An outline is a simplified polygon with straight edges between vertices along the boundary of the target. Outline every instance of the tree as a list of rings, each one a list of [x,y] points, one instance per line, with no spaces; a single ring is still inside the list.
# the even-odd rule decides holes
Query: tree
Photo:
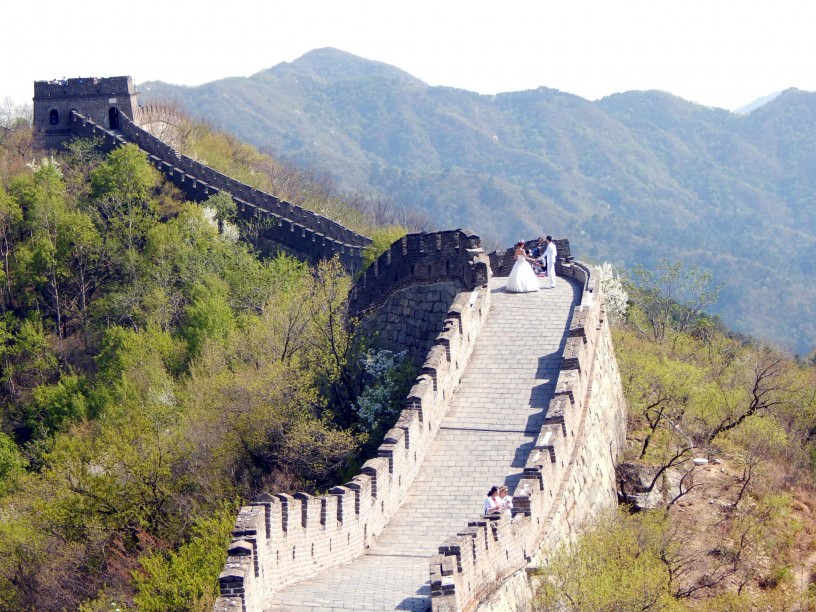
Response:
[[[669,528],[665,512],[649,512],[627,516],[621,510],[601,518],[596,525],[582,534],[574,545],[565,545],[555,552],[551,560],[541,572],[541,586],[536,594],[537,609],[546,610],[657,610],[680,609],[671,596],[672,569],[681,544]]]
[[[91,171],[91,194],[97,206],[103,226],[116,234],[125,246],[130,249],[141,246],[148,230],[155,223],[157,208],[153,196],[160,183],[160,175],[148,162],[146,154],[135,145],[127,144],[116,149],[110,153],[107,160]]]
[[[789,363],[782,355],[770,351],[763,347],[746,347],[740,356],[737,366],[731,372],[733,378],[727,381],[728,387],[721,385],[722,391],[721,409],[718,413],[707,436],[709,442],[714,440],[717,436],[738,426],[748,417],[768,410],[782,407],[788,401]]]
[[[211,516],[198,518],[192,528],[190,538],[175,551],[155,551],[140,558],[140,569],[133,572],[133,581],[137,591],[133,601],[139,610],[161,612],[173,610],[211,610],[218,594],[217,579],[226,559],[227,548],[235,520],[236,504],[222,503]]]
[[[8,193],[0,184],[0,257],[2,257],[2,270],[0,271],[3,288],[2,304],[4,309],[10,306],[12,299],[12,284],[10,263],[9,258],[15,243],[18,237],[23,215],[20,205]]]
[[[407,232],[405,228],[400,226],[391,226],[387,227],[379,228],[372,234],[372,242],[363,252],[363,269],[368,268],[379,256],[390,248],[392,244],[404,236]]]
[[[354,322],[349,320],[347,298],[351,280],[336,257],[329,261],[321,261],[310,278],[308,293],[304,306],[311,322],[310,333],[305,337],[311,349],[309,356],[310,362],[322,380],[322,384],[331,389],[332,403],[342,411],[337,416],[341,425],[348,426],[354,419],[351,403],[356,397],[359,390],[358,379],[350,367],[360,350],[359,341],[352,332]]]
[[[694,266],[685,271],[681,262],[669,263],[663,260],[654,272],[639,265],[634,267],[634,279],[628,283],[627,291],[637,309],[630,310],[628,320],[640,333],[654,341],[662,341],[670,330],[685,332],[704,314],[705,308],[715,303],[722,285],[713,284],[711,274],[700,270]]]
[[[185,308],[185,319],[181,332],[188,344],[190,354],[194,355],[199,352],[205,341],[209,340],[217,342],[225,340],[235,328],[235,323],[233,313],[229,305],[227,287],[223,282],[214,277],[209,277],[194,286],[192,293],[192,302]]]
[[[64,199],[64,186],[57,163],[47,157],[37,166],[30,177],[19,177],[12,183],[10,191],[15,196],[25,215],[26,229],[30,232],[26,255],[19,258],[19,262],[25,264],[18,269],[18,276],[21,281],[30,283],[47,297],[49,310],[53,314],[55,329],[61,347],[63,332],[62,316],[63,310],[61,288],[67,274],[66,267],[60,257],[59,248],[62,227],[61,221],[67,210]]]

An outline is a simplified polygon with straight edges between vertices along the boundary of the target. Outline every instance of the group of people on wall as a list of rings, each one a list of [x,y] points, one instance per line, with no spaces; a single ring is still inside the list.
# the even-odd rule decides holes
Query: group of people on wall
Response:
[[[491,487],[486,496],[484,503],[484,516],[490,516],[503,515],[509,518],[512,518],[513,501],[508,492],[508,487],[505,485]]]
[[[514,265],[510,273],[506,287],[507,291],[520,293],[538,291],[542,288],[547,289],[556,288],[556,265],[557,249],[550,235],[543,237],[539,237],[536,245],[530,252],[526,248],[526,242],[522,240],[516,243],[514,253]],[[540,284],[538,276],[545,276],[547,281],[543,288]]]

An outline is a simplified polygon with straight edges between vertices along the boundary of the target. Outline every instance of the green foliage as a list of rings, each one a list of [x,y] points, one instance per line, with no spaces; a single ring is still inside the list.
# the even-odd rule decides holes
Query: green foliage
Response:
[[[147,160],[147,156],[136,144],[127,144],[119,147],[110,153],[106,161],[92,171],[90,176],[93,197],[98,199],[108,197],[126,202],[144,204],[149,201],[154,189],[158,186],[159,176],[157,172]]]
[[[237,206],[232,196],[227,193],[219,191],[218,193],[208,198],[203,204],[204,207],[213,209],[215,212],[215,218],[221,225],[226,221],[233,221],[237,214]]]
[[[12,507],[9,511],[4,512],[3,519],[0,523],[0,610],[32,610],[31,603],[27,596],[31,584],[27,582],[26,569],[37,567],[44,553],[42,535],[30,521],[29,518]]]
[[[166,380],[169,372],[175,372],[180,368],[181,354],[180,348],[169,333],[152,326],[139,330],[130,329],[119,326],[111,326],[105,330],[97,358],[100,382],[109,387],[128,381],[145,381],[160,380]],[[146,385],[140,384],[140,388],[145,389]]]
[[[210,609],[234,516],[232,499],[253,498],[261,489],[317,491],[330,487],[359,459],[364,440],[352,404],[361,386],[356,368],[362,349],[345,314],[351,279],[336,259],[313,267],[285,255],[263,260],[225,228],[237,211],[229,195],[219,194],[203,205],[186,203],[163,183],[142,152],[130,144],[103,156],[91,141],[79,141],[57,159],[48,158],[12,176],[0,176],[0,234],[0,557],[0,609],[24,610],[136,608],[153,609]],[[320,214],[343,213],[361,228],[368,222],[335,192],[330,182],[307,172],[293,172],[256,151],[201,127],[194,142],[203,160],[210,156],[237,170],[235,174],[294,201],[305,202]],[[0,174],[7,159],[0,153]],[[142,553],[141,569],[132,571]]]
[[[227,339],[235,326],[234,316],[229,303],[228,288],[224,282],[212,277],[207,277],[204,282],[193,287],[192,294],[192,302],[186,307],[185,318],[181,333],[187,341],[190,354],[194,355],[199,352],[204,342],[209,339],[216,342],[223,341]]]
[[[105,232],[109,232],[128,249],[141,246],[150,228],[154,225],[157,215],[158,207],[154,197],[159,184],[159,173],[150,164],[145,153],[135,145],[128,144],[115,149],[104,162],[90,172],[91,194]]]
[[[57,372],[57,358],[51,350],[45,329],[41,321],[32,313],[29,319],[18,321],[7,314],[2,330],[5,334],[5,345],[2,351],[7,359],[2,375],[2,381],[11,396],[20,395],[24,396],[36,386],[50,382]]]
[[[0,497],[6,493],[13,485],[15,477],[20,474],[27,464],[14,441],[4,433],[0,433]]]
[[[222,503],[212,515],[197,520],[192,528],[190,538],[175,551],[156,552],[140,557],[141,569],[133,572],[133,581],[137,592],[134,598],[134,605],[145,612],[194,611],[211,610],[217,595],[217,578],[226,559],[226,552],[234,522],[237,503]]]
[[[40,385],[33,390],[31,403],[26,410],[26,425],[40,437],[67,430],[71,424],[79,423],[88,416],[88,391],[86,383],[83,377],[73,374],[62,376],[57,383],[50,385]]]
[[[390,226],[379,228],[371,234],[372,242],[363,252],[363,264],[362,269],[366,269],[381,255],[390,248],[392,244],[404,236],[407,232],[406,228],[399,226]]]
[[[575,610],[658,610],[681,609],[673,600],[671,590],[671,576],[665,560],[675,556],[681,544],[671,538],[666,515],[659,512],[648,512],[632,515],[619,511],[614,515],[604,518],[594,527],[584,533],[573,546],[565,546],[555,552],[549,564],[541,571],[542,583],[535,600],[539,610],[557,610],[565,608]]]

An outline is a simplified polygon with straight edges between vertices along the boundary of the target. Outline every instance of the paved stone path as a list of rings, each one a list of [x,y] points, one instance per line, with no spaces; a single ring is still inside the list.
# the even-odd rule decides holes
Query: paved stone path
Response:
[[[429,559],[444,540],[481,514],[484,496],[492,484],[507,483],[513,491],[536,436],[554,388],[572,309],[578,298],[578,289],[565,279],[558,279],[557,288],[522,294],[507,293],[504,288],[507,278],[493,278],[490,283],[492,306],[458,390],[447,415],[404,504],[365,556],[278,592],[264,607],[269,612],[296,610],[319,612],[358,610],[426,610],[430,609]]]

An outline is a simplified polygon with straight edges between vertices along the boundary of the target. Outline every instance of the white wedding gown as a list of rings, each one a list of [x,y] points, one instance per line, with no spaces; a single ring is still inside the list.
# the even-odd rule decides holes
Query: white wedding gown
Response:
[[[527,292],[540,291],[539,280],[532,267],[523,255],[517,255],[516,260],[509,276],[506,286],[507,291],[514,292]]]

